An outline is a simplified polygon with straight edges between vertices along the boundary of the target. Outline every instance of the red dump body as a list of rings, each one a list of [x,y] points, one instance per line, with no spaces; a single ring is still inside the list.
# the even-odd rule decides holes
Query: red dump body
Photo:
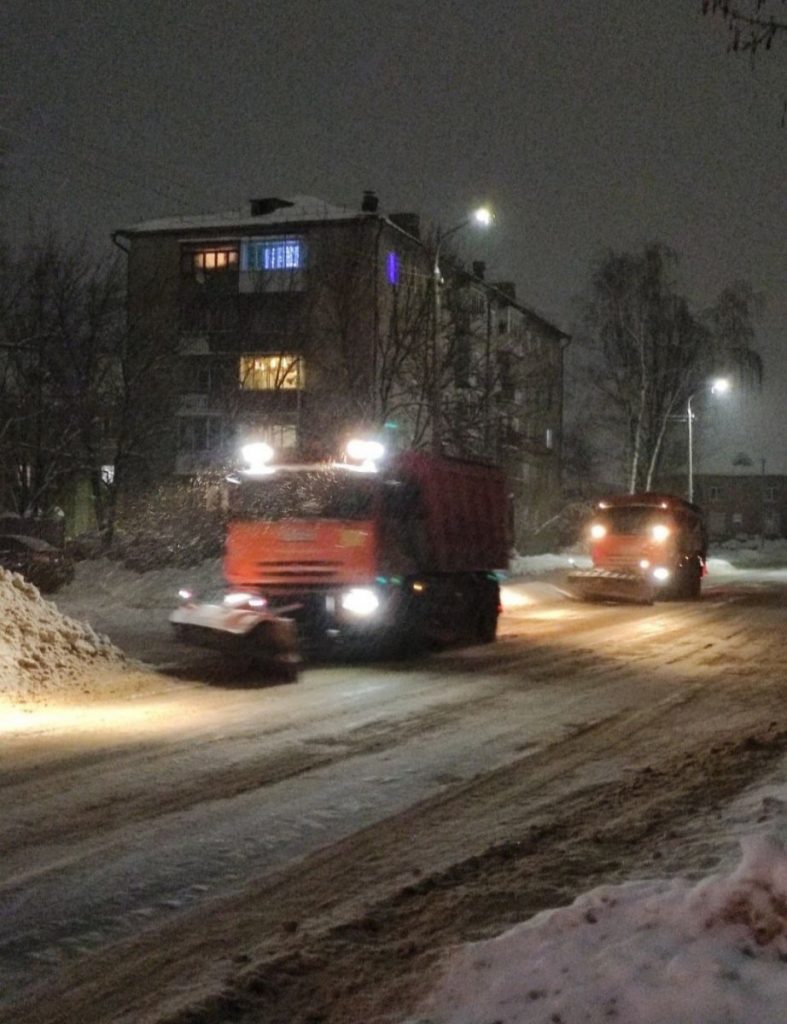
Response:
[[[393,460],[390,474],[413,479],[420,488],[429,552],[429,564],[421,566],[421,570],[445,573],[481,571],[506,568],[508,560],[507,505],[505,474],[495,467],[456,459],[440,458],[414,452],[401,454]]]

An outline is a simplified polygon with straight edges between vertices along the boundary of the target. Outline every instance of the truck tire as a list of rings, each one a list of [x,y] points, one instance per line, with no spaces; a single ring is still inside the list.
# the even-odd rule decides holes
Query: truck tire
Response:
[[[692,559],[687,568],[686,598],[690,600],[698,600],[701,595],[702,568],[698,560]]]
[[[702,572],[698,559],[692,558],[680,567],[676,574],[674,590],[674,598],[681,600],[696,600],[700,597]]]
[[[493,584],[489,581],[484,580],[480,589],[475,627],[475,638],[478,643],[485,644],[493,643],[496,638],[498,619],[499,591],[497,584]]]

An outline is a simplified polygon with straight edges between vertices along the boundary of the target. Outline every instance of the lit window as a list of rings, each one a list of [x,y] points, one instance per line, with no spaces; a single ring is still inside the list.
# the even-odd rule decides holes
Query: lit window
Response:
[[[279,354],[281,355],[255,355],[241,356],[239,364],[239,380],[241,388],[245,390],[261,390],[304,389],[304,372],[303,361],[296,355]]]
[[[387,255],[387,278],[389,283],[393,286],[397,286],[400,282],[400,260],[398,254],[394,251],[389,251]]]
[[[238,259],[238,253],[237,248],[231,247],[210,247],[212,248],[186,249],[182,251],[182,268],[184,272],[189,273],[204,271],[218,271],[230,269],[237,267]]]
[[[241,270],[246,272],[251,271],[266,271],[297,270],[303,266],[303,242],[298,238],[279,239],[247,240],[242,243],[241,252]]]

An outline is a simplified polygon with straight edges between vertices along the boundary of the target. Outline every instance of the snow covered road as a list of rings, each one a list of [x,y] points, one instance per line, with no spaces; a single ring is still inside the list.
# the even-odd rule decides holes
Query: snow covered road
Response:
[[[6,731],[1,756],[3,804],[0,954],[0,1020],[56,1021],[226,1020],[228,1004],[248,1007],[248,1020],[337,1021],[396,1019],[414,1006],[437,950],[449,943],[489,935],[546,907],[567,903],[594,883],[660,874],[699,875],[735,856],[735,841],[718,820],[732,800],[770,772],[779,774],[787,744],[787,583],[776,573],[717,580],[700,602],[641,607],[580,605],[542,583],[513,586],[497,646],[452,652],[404,665],[309,668],[297,685],[250,689],[216,681],[216,665],[156,658],[175,670],[157,675],[152,694],[59,719],[55,711]],[[300,966],[280,977],[288,957]]]

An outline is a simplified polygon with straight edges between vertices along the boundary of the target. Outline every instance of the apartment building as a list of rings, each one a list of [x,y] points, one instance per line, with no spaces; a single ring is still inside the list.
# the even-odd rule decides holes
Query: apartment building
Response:
[[[481,263],[468,272],[447,257],[435,276],[435,238],[422,237],[419,217],[413,213],[383,213],[376,195],[366,191],[358,208],[335,206],[313,197],[261,198],[239,211],[146,221],[116,231],[112,238],[127,253],[129,337],[149,354],[155,380],[156,412],[165,425],[138,461],[135,474],[143,481],[224,470],[234,463],[240,442],[264,438],[287,457],[320,458],[334,454],[348,435],[357,431],[383,433],[392,447],[435,446],[448,453],[494,460],[504,465],[512,482],[515,533],[520,537],[552,513],[559,495],[564,332],[517,300],[512,285],[487,282]]]

